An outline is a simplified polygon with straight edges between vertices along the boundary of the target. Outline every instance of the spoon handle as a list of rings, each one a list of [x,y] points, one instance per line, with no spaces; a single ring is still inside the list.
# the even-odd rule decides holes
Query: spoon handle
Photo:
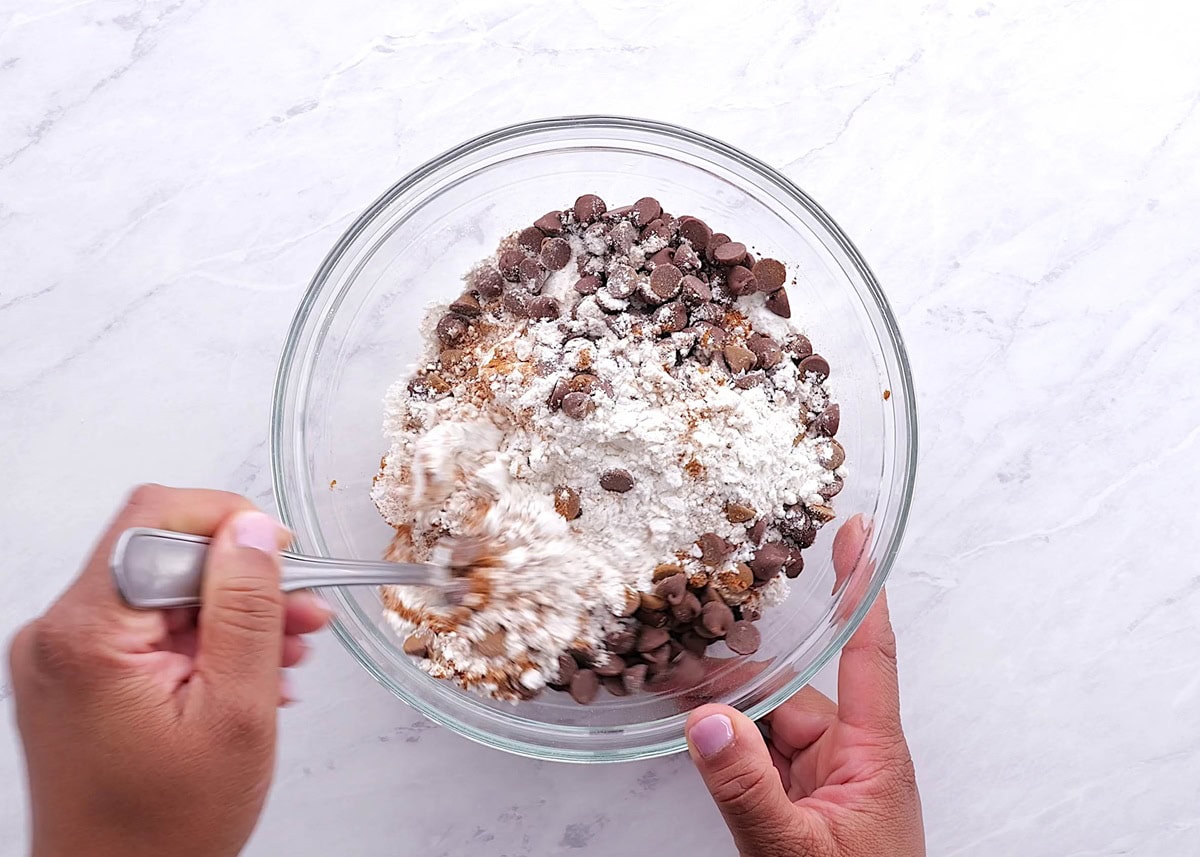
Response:
[[[122,533],[113,550],[110,565],[119,593],[130,606],[142,609],[200,606],[205,559],[210,539],[206,537],[148,528],[131,528]],[[449,574],[445,567],[432,564],[406,564],[377,561],[344,560],[310,556],[282,551],[281,589],[285,592],[308,588],[350,585],[413,585],[446,586],[449,582]]]

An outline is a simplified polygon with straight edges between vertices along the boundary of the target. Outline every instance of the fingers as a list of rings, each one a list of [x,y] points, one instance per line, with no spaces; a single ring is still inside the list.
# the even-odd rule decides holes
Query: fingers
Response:
[[[886,593],[881,591],[874,605],[841,654],[838,683],[838,717],[844,724],[886,735],[901,735],[896,643],[888,612]]]
[[[806,686],[768,716],[773,741],[778,742],[783,749],[793,752],[804,750],[818,740],[837,719],[838,707],[834,702],[811,686]]]
[[[274,708],[279,696],[278,670],[283,659],[284,597],[280,590],[279,544],[288,536],[280,524],[263,512],[243,511],[220,526],[207,552],[199,626],[199,651],[195,668],[207,692],[223,695],[243,706]]]
[[[296,592],[287,596],[285,604],[285,617],[284,630],[285,634],[292,635],[313,633],[326,627],[333,613],[322,598],[309,592]]]
[[[121,600],[111,579],[109,561],[113,546],[122,532],[130,527],[151,527],[201,535],[211,535],[221,522],[237,512],[255,508],[251,502],[238,495],[222,491],[170,488],[159,485],[143,485],[134,490],[106,532],[99,540],[78,578],[63,597],[62,601],[86,603],[92,609],[99,607],[127,609]]]
[[[783,783],[761,734],[753,721],[731,708],[717,705],[706,705],[692,712],[685,726],[691,757],[734,837],[740,853],[765,856],[807,853],[805,843],[813,841],[815,834],[810,817],[796,808],[787,798]]]

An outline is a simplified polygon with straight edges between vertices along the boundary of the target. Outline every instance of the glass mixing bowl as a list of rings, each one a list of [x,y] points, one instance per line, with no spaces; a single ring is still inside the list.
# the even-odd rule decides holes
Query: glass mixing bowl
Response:
[[[897,552],[910,504],[916,455],[916,426],[910,370],[896,322],[875,279],[858,252],[825,211],[783,175],[748,155],[696,132],[656,122],[608,117],[574,117],[515,125],[469,141],[418,168],[386,192],[343,235],[317,272],[294,318],[279,367],[271,427],[273,480],[280,513],[305,552],[338,557],[380,558],[392,534],[368,496],[386,446],[381,430],[384,394],[390,384],[408,373],[419,352],[418,324],[428,302],[456,297],[466,270],[491,253],[501,237],[550,210],[568,207],[581,193],[596,193],[615,206],[653,195],[671,212],[691,214],[786,263],[796,282],[788,287],[794,319],[834,368],[829,384],[842,412],[839,439],[847,450],[850,475],[834,504],[840,518],[822,530],[786,603],[763,615],[761,649],[748,659],[711,657],[703,684],[690,690],[617,697],[603,695],[587,707],[553,691],[518,705],[486,700],[420,672],[384,620],[378,591],[365,587],[325,590],[336,613],[334,631],[353,656],[385,687],[429,718],[481,743],[530,757],[583,762],[645,759],[683,749],[686,711],[709,699],[729,704],[758,719],[806,684],[841,648],[879,593]],[[830,551],[837,524],[860,512],[874,522],[852,575],[835,574]]]

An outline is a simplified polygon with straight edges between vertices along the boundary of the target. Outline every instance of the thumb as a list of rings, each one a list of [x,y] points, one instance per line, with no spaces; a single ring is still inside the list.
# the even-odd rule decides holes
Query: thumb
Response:
[[[755,723],[734,709],[719,705],[705,705],[692,712],[685,726],[691,757],[731,832],[741,854],[759,856],[805,854],[804,843],[812,839],[804,834],[805,825],[801,814],[789,800],[765,742]]]
[[[227,519],[216,532],[208,550],[203,581],[202,604],[198,625],[199,637],[196,672],[205,681],[206,689],[218,695],[231,694],[244,704],[268,706],[273,711],[279,695],[279,677],[284,631],[284,597],[280,589],[280,546],[288,540],[288,533],[276,520],[259,511],[245,511]]]

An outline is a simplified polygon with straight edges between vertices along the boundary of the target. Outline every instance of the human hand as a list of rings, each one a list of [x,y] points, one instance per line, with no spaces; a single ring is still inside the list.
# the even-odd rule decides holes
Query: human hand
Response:
[[[176,857],[233,857],[246,842],[260,814],[274,769],[277,705],[287,701],[280,668],[299,664],[307,648],[300,636],[325,626],[330,611],[311,593],[281,594],[278,552],[290,539],[285,529],[242,497],[224,492],[174,489],[151,485],[136,490],[99,543],[76,581],[43,616],[22,629],[11,644],[10,663],[17,713],[29,777],[34,857],[87,854],[96,857],[172,854]],[[207,556],[201,610],[138,611],[123,604],[109,574],[109,555],[122,530],[141,526],[214,536]]]
[[[837,704],[809,686],[768,716],[769,746],[754,722],[728,706],[705,705],[690,713],[686,727],[690,753],[732,833],[741,856],[752,857],[925,857],[925,847],[919,796],[912,761],[901,726],[894,634],[889,619],[883,592],[841,654]],[[860,566],[869,532],[860,516],[844,525],[833,543],[835,569],[840,580],[849,576],[851,587],[869,576],[869,570]]]

